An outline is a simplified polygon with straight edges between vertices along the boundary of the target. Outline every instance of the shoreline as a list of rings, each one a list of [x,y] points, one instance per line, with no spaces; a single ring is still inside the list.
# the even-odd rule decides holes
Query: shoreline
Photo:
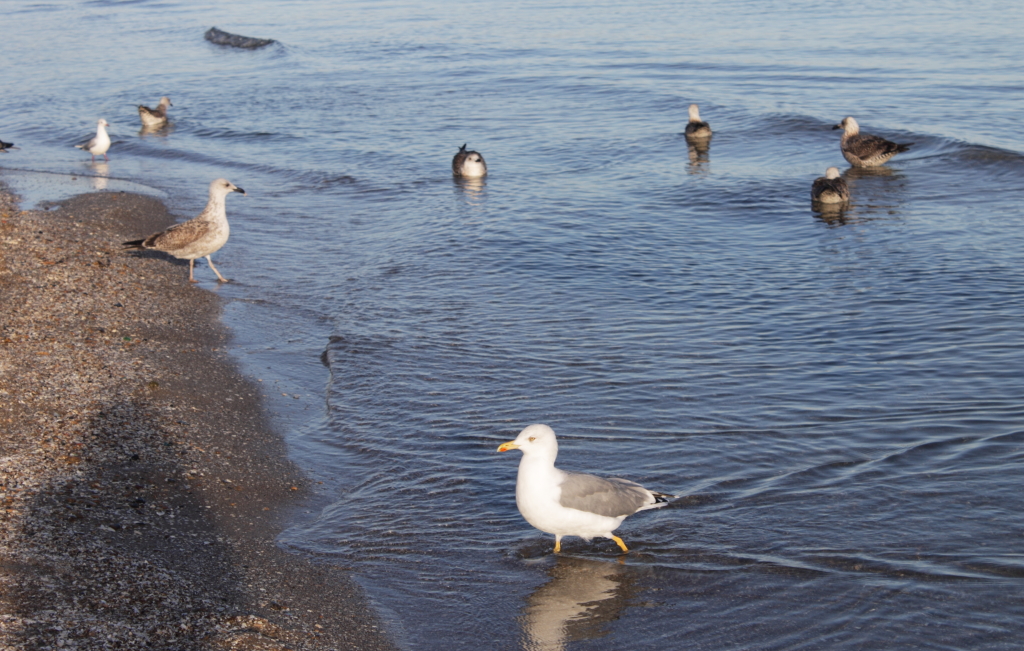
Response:
[[[187,282],[187,263],[156,253],[123,254],[119,242],[152,233],[178,221],[153,197],[111,192],[84,194],[39,210],[21,211],[8,189],[0,184],[0,649],[98,648],[235,649],[395,649],[362,590],[343,569],[281,550],[274,542],[288,514],[311,495],[306,477],[288,460],[284,439],[269,426],[258,387],[241,374],[223,347],[231,335],[220,321],[221,299]]]

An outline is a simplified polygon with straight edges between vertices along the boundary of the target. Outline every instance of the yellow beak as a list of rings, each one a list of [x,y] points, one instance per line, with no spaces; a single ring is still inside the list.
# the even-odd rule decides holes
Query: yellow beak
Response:
[[[513,449],[519,449],[520,445],[519,447],[513,440],[508,442],[504,443],[497,448],[497,452],[502,452]]]

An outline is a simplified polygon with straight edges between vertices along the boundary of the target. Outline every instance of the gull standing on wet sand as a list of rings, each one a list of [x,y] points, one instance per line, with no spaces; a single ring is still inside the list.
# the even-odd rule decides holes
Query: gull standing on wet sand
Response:
[[[697,103],[689,105],[689,120],[685,130],[685,136],[688,138],[700,139],[709,137],[713,134],[708,123],[701,120]]]
[[[594,537],[613,539],[624,553],[629,551],[623,541],[612,533],[626,517],[642,510],[661,507],[677,496],[651,491],[629,480],[617,478],[606,479],[589,474],[571,473],[560,470],[554,466],[558,450],[555,434],[548,425],[534,424],[524,429],[515,440],[507,442],[498,447],[499,452],[518,448],[523,454],[519,468],[516,487],[516,503],[523,516],[533,527],[556,536],[554,552],[559,554],[561,538],[567,535],[577,536],[589,540]]]
[[[850,196],[847,183],[840,177],[840,173],[838,167],[829,167],[826,171],[826,175],[822,177],[818,177],[812,184],[811,194],[812,200],[827,204],[837,204],[849,201]]]
[[[468,143],[463,145],[454,157],[452,163],[452,168],[454,176],[460,176],[468,178],[476,178],[483,177],[487,172],[487,167],[483,158],[478,152],[466,149]]]
[[[155,250],[165,252],[177,258],[189,260],[189,281],[195,283],[193,275],[194,259],[204,257],[221,282],[229,282],[219,272],[213,264],[210,255],[218,250],[227,242],[229,235],[229,226],[226,215],[225,198],[230,192],[238,192],[246,196],[245,191],[225,179],[217,179],[209,185],[209,201],[201,214],[189,221],[178,224],[144,239],[124,242],[123,246],[133,249]]]
[[[95,156],[101,154],[105,160],[109,160],[106,153],[109,149],[111,142],[105,128],[109,126],[105,119],[100,118],[97,123],[97,131],[96,136],[84,143],[75,145],[76,148],[82,149],[92,154],[92,161],[95,162]]]
[[[854,167],[873,167],[882,165],[898,153],[907,151],[913,143],[898,144],[877,136],[866,134],[861,134],[858,123],[851,117],[847,117],[840,123],[833,126],[833,130],[838,129],[844,130],[841,140],[841,151],[845,159]]]
[[[173,106],[168,97],[164,96],[160,100],[158,107],[154,109],[141,105],[137,106],[141,121],[144,127],[151,128],[160,127],[166,125],[168,120],[167,111],[168,107]]]

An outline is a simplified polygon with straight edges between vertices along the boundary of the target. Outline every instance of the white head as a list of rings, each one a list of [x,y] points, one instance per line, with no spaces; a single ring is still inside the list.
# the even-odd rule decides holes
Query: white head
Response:
[[[826,171],[826,179],[836,179],[840,177],[840,170],[836,167],[829,167]]]
[[[165,96],[160,98],[159,106],[166,109],[167,107],[172,106],[171,102],[168,97]]]
[[[486,164],[480,154],[476,152],[470,152],[463,162],[462,172],[463,176],[470,177],[477,177],[484,176],[487,171]]]
[[[209,195],[211,199],[222,198],[233,192],[238,192],[246,196],[246,192],[225,179],[221,178],[213,181],[209,187]]]
[[[555,434],[549,426],[542,424],[534,424],[522,430],[515,440],[507,442],[498,447],[497,451],[501,452],[513,449],[520,449],[526,457],[549,458],[552,464],[557,455],[558,448]]]
[[[855,119],[848,116],[842,120],[839,124],[834,126],[833,129],[844,129],[845,135],[857,135],[859,132],[859,126]]]
[[[110,126],[108,122],[104,119],[100,118],[97,123],[100,128],[104,127],[108,127]]]
[[[691,104],[689,107],[689,122],[699,122],[701,121],[697,104]]]

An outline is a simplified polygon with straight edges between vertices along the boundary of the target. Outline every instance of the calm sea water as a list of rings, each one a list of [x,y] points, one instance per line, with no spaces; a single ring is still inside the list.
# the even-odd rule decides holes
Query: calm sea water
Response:
[[[0,159],[1,175],[32,203],[91,188],[156,191],[184,218],[201,210],[209,181],[223,175],[250,193],[228,199],[233,238],[216,258],[233,283],[219,288],[201,265],[202,286],[224,295],[239,359],[262,384],[297,459],[322,486],[320,496],[279,539],[288,549],[352,567],[406,649],[1018,649],[1024,620],[1024,136],[1020,126],[1024,70],[1024,5],[921,2],[830,5],[806,2],[562,3],[290,3],[96,2],[5,5],[0,137],[23,148]],[[683,497],[668,508],[631,517],[619,531],[633,551],[621,560],[610,542],[569,539],[561,556],[551,556],[552,539],[524,523],[513,502],[518,453],[496,454],[496,446],[532,422],[546,422],[560,434],[562,467],[630,478]],[[812,212],[809,185],[831,164],[846,169],[832,125],[851,114],[870,132],[915,145],[879,172],[846,173],[854,201],[842,214]],[[450,158],[464,142],[483,153],[492,172],[481,184],[452,181]],[[71,145],[92,133],[100,116],[112,124],[111,162],[94,164]],[[171,129],[140,134],[134,104],[154,105],[166,93],[174,103]],[[255,52],[213,46],[201,34],[211,26],[280,43]],[[708,150],[689,150],[681,132],[692,101],[716,130]]]

